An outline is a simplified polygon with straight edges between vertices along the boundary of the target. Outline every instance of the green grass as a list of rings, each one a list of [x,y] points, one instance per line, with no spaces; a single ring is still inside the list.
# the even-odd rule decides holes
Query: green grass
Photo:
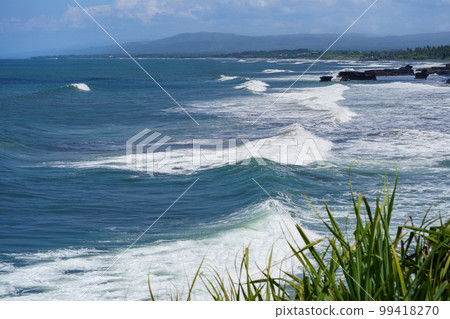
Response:
[[[272,250],[265,269],[258,268],[260,272],[255,276],[250,275],[250,249],[246,248],[240,261],[236,261],[237,279],[227,271],[221,275],[214,268],[209,276],[201,273],[202,263],[190,284],[187,299],[190,301],[194,285],[202,283],[214,300],[292,300],[319,301],[377,301],[450,300],[449,272],[450,258],[450,221],[444,222],[442,216],[429,220],[428,216],[429,210],[425,213],[420,225],[415,226],[412,218],[408,218],[403,225],[397,227],[396,235],[392,236],[391,218],[394,212],[394,202],[397,185],[397,176],[391,191],[387,182],[371,207],[367,198],[361,193],[355,196],[350,180],[351,195],[353,204],[352,212],[344,225],[339,225],[325,201],[326,218],[322,217],[312,205],[311,207],[328,231],[329,236],[312,242],[300,225],[296,225],[296,230],[304,242],[300,245],[289,232],[286,241],[293,254],[287,258],[293,258],[301,270],[297,273],[284,271],[273,277]],[[151,287],[149,278],[150,299],[155,300]],[[174,300],[180,300],[181,296],[169,296]],[[348,224],[348,219],[353,219],[353,227]]]

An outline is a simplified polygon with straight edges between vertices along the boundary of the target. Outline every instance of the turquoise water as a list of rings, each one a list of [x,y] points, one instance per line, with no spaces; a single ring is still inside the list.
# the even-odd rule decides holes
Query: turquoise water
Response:
[[[351,175],[355,190],[364,192],[371,201],[383,186],[385,174],[392,179],[398,166],[399,184],[395,221],[402,224],[408,215],[419,221],[432,203],[439,199],[430,216],[448,215],[450,177],[450,88],[437,75],[421,82],[409,77],[383,78],[376,82],[318,83],[319,75],[334,75],[348,67],[356,70],[402,66],[396,62],[327,61],[318,63],[284,95],[279,96],[311,63],[307,61],[236,60],[216,59],[143,59],[139,61],[196,120],[198,126],[132,62],[125,60],[0,60],[0,298],[32,300],[73,299],[148,300],[147,275],[151,276],[155,291],[164,299],[170,291],[186,290],[186,278],[191,278],[205,255],[207,264],[220,268],[232,268],[236,254],[249,243],[257,261],[262,265],[270,248],[275,245],[279,260],[288,254],[283,232],[298,222],[314,237],[322,237],[325,230],[305,201],[304,192],[323,214],[321,202],[325,199],[343,224],[351,208],[348,183],[348,167],[357,158]],[[267,165],[261,165],[254,159],[247,163],[245,149],[237,142],[237,165],[218,162],[197,166],[192,164],[192,139],[247,139],[255,143],[262,140],[278,141],[284,139],[313,140],[324,162],[286,165],[279,159],[279,148],[268,148],[263,155]],[[147,127],[169,137],[175,159],[151,175],[126,163],[126,141]],[[111,264],[197,179],[195,183],[145,235],[110,268]],[[207,298],[200,287],[196,293],[197,300]],[[276,100],[275,104],[255,123],[256,119]],[[271,198],[253,181],[255,180],[269,193]],[[425,63],[412,63],[417,69]]]

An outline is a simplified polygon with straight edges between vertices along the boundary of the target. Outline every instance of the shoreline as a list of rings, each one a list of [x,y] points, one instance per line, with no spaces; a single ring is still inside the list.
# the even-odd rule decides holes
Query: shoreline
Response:
[[[269,60],[290,61],[305,61],[303,60],[314,61],[318,58],[307,57],[303,58],[284,58],[262,57],[252,58],[254,57],[227,57],[207,56],[203,57],[185,56],[158,56],[152,57],[134,57],[134,59],[139,60],[208,60],[262,60],[260,61],[271,59]],[[0,61],[29,60],[46,60],[44,61],[53,60],[125,60],[132,59],[127,56],[111,56],[109,57],[103,56],[39,56],[38,57],[20,58],[0,58]],[[446,60],[424,59],[360,59],[348,57],[348,58],[341,57],[337,58],[322,58],[317,61],[340,61],[344,62],[348,61],[367,62],[408,62],[412,63],[417,62],[421,62],[440,63],[445,64],[450,63],[450,59]]]

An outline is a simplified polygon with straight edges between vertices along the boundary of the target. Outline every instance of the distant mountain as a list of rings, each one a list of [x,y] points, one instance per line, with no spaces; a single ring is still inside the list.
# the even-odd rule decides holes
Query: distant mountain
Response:
[[[260,50],[265,51],[285,49],[297,49],[302,48],[314,50],[324,50],[340,35],[336,34],[302,34],[267,36],[247,36],[223,33],[215,33],[201,32],[199,33],[185,33],[158,40],[142,42],[132,42],[122,45],[132,54],[153,54],[168,55],[175,54],[179,55],[186,54],[217,54]],[[422,47],[429,46],[450,45],[450,32],[442,32],[440,33],[422,34],[398,36],[371,36],[359,34],[347,34],[334,45],[332,50],[345,50],[376,51]],[[70,54],[117,54],[122,52],[117,46],[112,45],[105,47],[94,47],[70,52]]]

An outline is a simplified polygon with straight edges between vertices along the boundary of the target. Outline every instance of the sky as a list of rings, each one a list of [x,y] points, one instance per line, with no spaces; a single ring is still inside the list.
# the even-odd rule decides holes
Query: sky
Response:
[[[114,37],[121,43],[136,41],[154,40],[186,32],[221,32],[248,35],[266,35],[312,33],[342,33],[375,0],[98,0],[76,0],[82,6]],[[77,5],[74,0],[0,0],[0,57],[19,57],[36,54],[57,54],[72,49],[112,44],[111,40]],[[450,0],[379,0],[349,32],[378,35],[398,35],[450,31]]]

